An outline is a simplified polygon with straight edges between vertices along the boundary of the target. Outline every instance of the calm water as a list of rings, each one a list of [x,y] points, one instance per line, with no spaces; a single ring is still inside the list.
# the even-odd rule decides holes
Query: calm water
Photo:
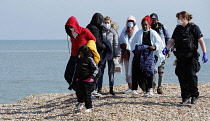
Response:
[[[1,40],[0,43],[0,104],[9,104],[32,94],[60,93],[67,93],[74,92],[67,89],[68,85],[63,76],[64,74],[65,68],[69,58],[68,45],[67,40],[6,40],[8,41]],[[172,65],[174,60],[174,56],[173,56],[166,60],[164,83],[178,83],[177,77],[174,73],[175,67]],[[198,74],[199,78],[199,82],[210,82],[208,76],[210,72],[208,69],[210,62],[205,64],[201,63],[202,69]],[[115,74],[115,85],[126,84],[125,80],[124,71],[122,74],[118,73]],[[106,71],[104,81],[104,86],[108,86],[107,69]],[[210,39],[205,39],[206,45],[208,47],[210,47]],[[208,49],[208,53],[210,53],[210,49]]]

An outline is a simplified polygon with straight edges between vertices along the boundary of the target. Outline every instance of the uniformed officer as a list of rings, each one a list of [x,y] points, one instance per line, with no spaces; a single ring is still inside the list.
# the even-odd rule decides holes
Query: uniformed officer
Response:
[[[182,104],[186,104],[190,103],[190,97],[191,99],[191,104],[196,104],[199,94],[198,87],[197,89],[198,83],[198,78],[196,74],[200,69],[199,57],[199,53],[197,51],[198,47],[198,43],[200,43],[201,48],[203,52],[203,58],[202,56],[203,63],[206,63],[208,60],[205,43],[203,39],[203,36],[198,26],[193,23],[189,22],[192,18],[192,15],[185,11],[183,11],[176,14],[177,20],[177,24],[178,24],[173,33],[172,37],[164,50],[162,51],[165,56],[169,50],[173,45],[176,49],[177,66],[176,67],[175,72],[178,77],[181,89]]]

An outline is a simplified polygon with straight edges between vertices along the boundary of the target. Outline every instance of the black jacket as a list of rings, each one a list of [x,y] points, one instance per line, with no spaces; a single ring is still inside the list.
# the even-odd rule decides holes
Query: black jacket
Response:
[[[77,79],[82,80],[88,79],[89,78],[93,78],[93,80],[98,72],[98,68],[95,62],[92,57],[85,57],[87,58],[79,59],[78,58],[78,62],[76,67],[76,71],[75,75]]]
[[[104,19],[102,15],[99,13],[95,13],[93,16],[91,21],[90,24],[88,24],[86,28],[88,28],[95,37],[96,39],[96,44],[97,50],[101,57],[102,58],[103,53],[106,48],[105,43],[104,45],[102,38],[103,40],[102,31],[103,26],[100,24],[102,24]]]

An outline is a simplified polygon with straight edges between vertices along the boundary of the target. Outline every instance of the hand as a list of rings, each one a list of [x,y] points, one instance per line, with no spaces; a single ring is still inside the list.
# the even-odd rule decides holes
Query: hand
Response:
[[[69,88],[67,89],[72,90],[72,88],[75,92],[76,90],[76,85],[74,84],[69,85]]]
[[[207,53],[205,52],[203,52],[203,58],[202,59],[203,63],[206,63],[208,60]]]
[[[156,50],[156,46],[150,46],[151,51],[152,50]]]
[[[167,58],[171,57],[170,56],[170,52],[167,53]]]
[[[170,50],[165,47],[162,52],[163,55],[166,55]]]

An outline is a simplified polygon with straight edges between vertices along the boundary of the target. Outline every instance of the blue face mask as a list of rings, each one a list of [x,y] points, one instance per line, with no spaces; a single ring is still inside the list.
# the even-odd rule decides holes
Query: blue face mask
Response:
[[[177,20],[177,25],[182,25],[184,23],[180,20]]]
[[[134,23],[132,22],[128,22],[127,25],[130,29],[131,28],[134,26]]]

